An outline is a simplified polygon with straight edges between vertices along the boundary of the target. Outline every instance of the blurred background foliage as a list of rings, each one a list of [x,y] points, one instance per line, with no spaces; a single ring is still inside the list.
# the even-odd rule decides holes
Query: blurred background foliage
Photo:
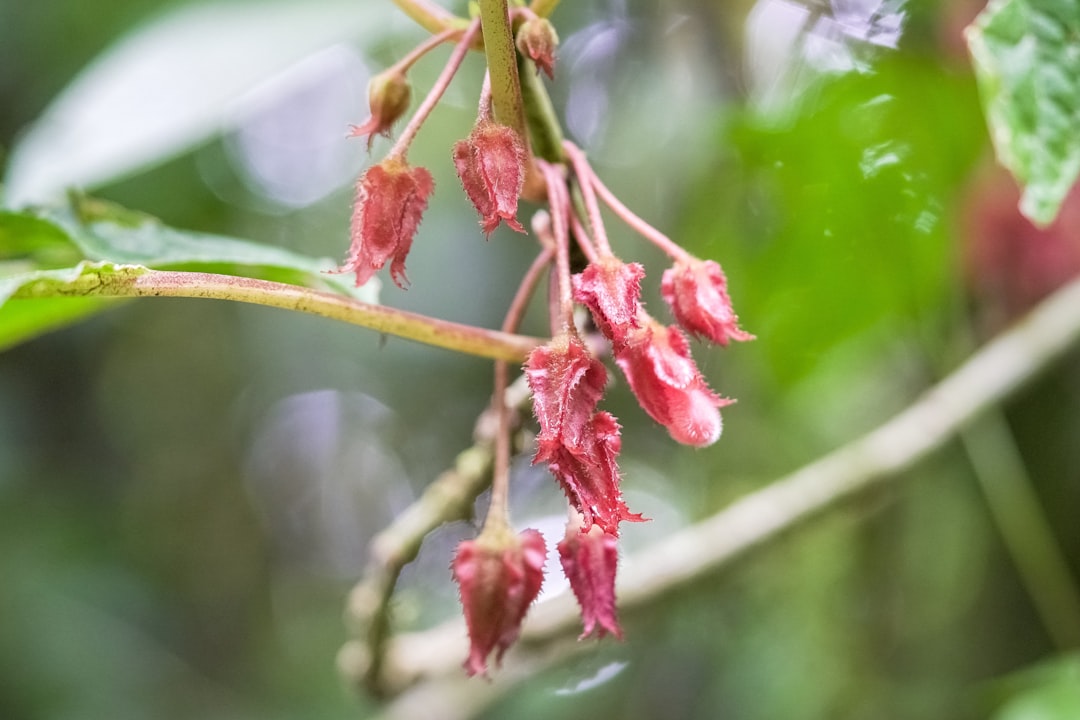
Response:
[[[588,150],[599,173],[628,205],[698,254],[723,263],[743,325],[759,340],[725,350],[694,349],[713,386],[740,401],[726,412],[726,436],[707,451],[674,447],[619,384],[605,402],[624,424],[625,485],[632,506],[655,520],[624,531],[628,551],[698,518],[874,426],[911,401],[990,333],[1080,267],[1080,223],[1073,214],[1041,233],[1016,215],[1016,188],[994,167],[960,31],[979,9],[975,0],[831,3],[601,0],[561,5],[554,17],[564,43],[552,93],[570,136]],[[146,299],[0,353],[0,717],[14,719],[364,717],[377,711],[374,700],[347,692],[335,672],[343,598],[363,566],[366,542],[464,448],[490,390],[489,363],[279,311],[217,303]],[[978,442],[952,445],[899,482],[839,509],[670,601],[626,618],[627,643],[600,642],[592,652],[525,685],[487,713],[492,718],[1073,718],[1080,717],[1076,649],[1039,618],[980,491]],[[365,82],[424,36],[386,0],[355,0],[334,33],[297,21],[333,3],[198,3],[236,47],[235,63],[175,93],[206,100],[210,127],[91,185],[92,194],[158,216],[172,226],[253,239],[314,256],[345,256],[351,181],[369,159],[344,130],[366,116]],[[471,127],[481,64],[473,57],[409,155],[433,171],[438,189],[409,259],[410,291],[382,290],[388,305],[495,327],[533,251],[529,241],[500,231],[486,244],[452,174],[448,147]],[[0,158],[9,157],[50,103],[90,62],[151,22],[168,37],[170,13],[196,6],[181,0],[0,1]],[[1077,582],[1080,552],[1080,384],[1075,355],[1002,411],[1007,450],[1014,448]],[[437,532],[403,578],[399,625],[416,629],[459,612],[447,568],[454,542],[472,531],[464,523]],[[551,523],[562,501],[546,474],[521,461],[515,477],[515,517],[522,525]],[[615,249],[647,264],[646,297],[656,309],[663,259],[613,221]],[[125,140],[107,124],[48,161],[55,176],[80,166],[79,147]],[[151,100],[124,110],[133,129],[164,123],[163,107]],[[307,33],[295,45],[266,43],[247,55],[244,17],[268,37]],[[242,66],[250,85],[224,105],[215,93]],[[411,77],[420,94],[439,70],[442,55],[422,61]],[[541,334],[546,323],[537,307],[525,330]]]

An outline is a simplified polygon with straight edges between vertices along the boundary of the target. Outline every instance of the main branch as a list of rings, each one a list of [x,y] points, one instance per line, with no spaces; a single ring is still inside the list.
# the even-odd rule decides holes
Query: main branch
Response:
[[[384,306],[375,305],[295,285],[234,276],[197,272],[161,271],[136,268],[137,272],[103,273],[86,272],[70,282],[52,279],[44,279],[28,285],[15,293],[14,298],[80,296],[119,297],[182,297],[231,300],[313,314],[446,349],[498,360],[521,363],[533,348],[545,341],[535,338],[505,333],[447,321]]]

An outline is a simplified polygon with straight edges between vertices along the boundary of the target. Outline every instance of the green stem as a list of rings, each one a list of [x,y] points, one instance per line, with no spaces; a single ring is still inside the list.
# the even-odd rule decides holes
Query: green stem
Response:
[[[507,0],[479,0],[479,9],[486,57],[490,76],[495,120],[499,123],[513,128],[523,140],[527,141],[524,110],[516,58],[517,54],[510,22]]]
[[[464,29],[470,22],[453,14],[429,0],[394,0],[395,4],[411,18],[431,33],[436,34],[449,29]]]
[[[519,77],[525,115],[533,152],[538,157],[553,163],[564,162],[564,155],[562,146],[563,138],[560,124],[545,86],[536,69],[534,62],[519,54]]]
[[[15,293],[14,298],[32,298],[74,296],[127,297],[185,297],[230,300],[313,314],[454,351],[509,362],[522,362],[531,350],[545,340],[464,325],[378,305],[374,305],[336,295],[294,285],[234,276],[195,272],[140,270],[132,272],[85,272],[73,281],[47,279],[25,286]]]
[[[558,5],[561,0],[533,0],[530,6],[530,10],[540,17],[549,17]]]

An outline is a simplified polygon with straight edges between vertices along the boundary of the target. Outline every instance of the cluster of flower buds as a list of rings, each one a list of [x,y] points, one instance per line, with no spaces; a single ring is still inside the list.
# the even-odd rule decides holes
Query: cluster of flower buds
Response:
[[[711,390],[692,358],[686,333],[720,346],[753,338],[739,327],[719,264],[694,257],[629,211],[599,180],[579,148],[564,142],[559,160],[534,158],[527,133],[495,121],[489,85],[485,81],[478,118],[469,136],[453,145],[452,160],[466,194],[478,212],[483,233],[490,234],[502,223],[524,233],[516,216],[526,176],[540,177],[547,207],[533,219],[533,230],[541,245],[540,261],[552,269],[552,340],[530,353],[524,368],[539,428],[534,463],[545,463],[568,499],[569,523],[557,549],[563,570],[581,607],[585,635],[622,635],[616,612],[617,541],[621,522],[644,520],[630,511],[622,496],[618,456],[621,448],[620,425],[610,413],[597,409],[608,383],[608,370],[583,341],[574,320],[574,304],[586,307],[643,410],[678,442],[701,448],[718,440],[722,430],[720,408],[731,402]],[[365,172],[358,182],[350,253],[342,271],[354,271],[359,285],[389,262],[391,276],[399,286],[405,286],[404,262],[434,186],[429,171],[408,165],[405,154],[413,135],[435,104],[473,42],[479,24],[474,22],[468,30],[439,34],[371,84],[371,119],[353,131],[360,136],[387,131],[405,110],[410,96],[404,72],[419,53],[453,38],[458,44],[445,70],[385,159]],[[512,531],[506,507],[507,465],[508,439],[497,447],[491,506],[478,539],[461,543],[451,568],[459,587],[472,648],[465,665],[470,674],[484,673],[492,651],[498,660],[516,639],[529,606],[540,592],[547,546],[537,530]],[[660,290],[678,325],[663,325],[646,311],[641,300],[642,264],[620,260],[610,248],[599,201],[669,255],[674,265],[663,274]],[[551,77],[558,38],[549,21],[518,7],[516,50]],[[495,400],[503,435],[510,434],[504,397],[505,366],[497,366]],[[571,275],[570,244],[577,244],[589,263],[581,272]],[[503,330],[514,331],[523,303],[514,302]],[[518,296],[528,296],[536,280],[525,280]]]

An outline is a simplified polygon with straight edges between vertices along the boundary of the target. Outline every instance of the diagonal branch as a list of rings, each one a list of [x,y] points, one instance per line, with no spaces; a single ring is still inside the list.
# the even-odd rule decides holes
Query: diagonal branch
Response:
[[[649,606],[694,580],[719,569],[843,501],[890,480],[957,436],[966,426],[990,408],[1007,399],[1080,342],[1080,283],[1078,279],[1054,294],[1006,332],[984,346],[964,364],[894,418],[859,439],[737,501],[704,521],[690,526],[627,561],[618,587],[621,608],[627,610]],[[465,679],[451,680],[467,648],[462,623],[452,623],[421,633],[401,636],[393,641],[388,661],[394,665],[403,692],[409,683],[417,684],[386,710],[386,718],[406,717],[402,712],[417,696],[441,695],[444,702],[463,693]],[[563,648],[562,657],[585,645],[565,643],[578,629],[578,610],[568,593],[536,606],[525,624],[519,647],[508,654],[502,673],[506,679],[477,692],[492,701],[515,682],[556,661],[551,655],[555,647]]]

